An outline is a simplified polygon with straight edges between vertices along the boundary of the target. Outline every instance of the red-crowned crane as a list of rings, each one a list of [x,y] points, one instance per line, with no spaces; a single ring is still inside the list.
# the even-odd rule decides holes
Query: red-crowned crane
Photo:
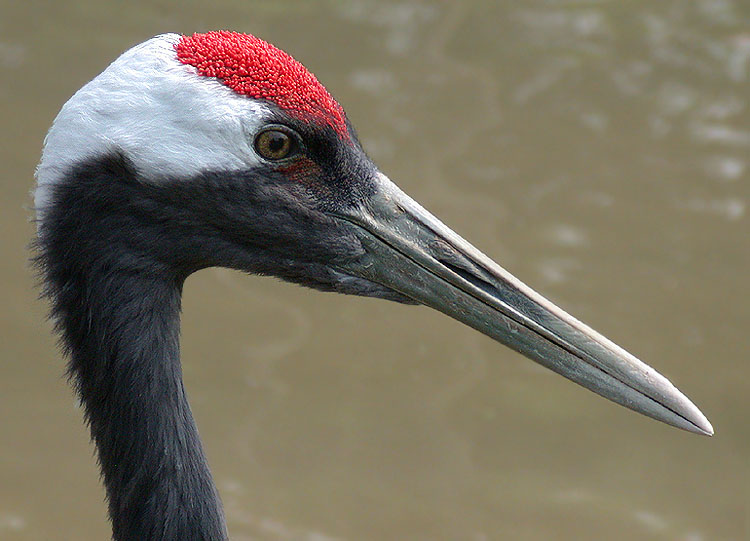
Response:
[[[190,35],[163,34],[127,51],[65,104],[48,133],[38,171],[35,201],[38,223],[37,261],[69,361],[69,374],[81,401],[97,449],[115,540],[215,540],[228,538],[223,513],[183,387],[178,341],[181,292],[185,278],[201,268],[218,266],[277,277],[317,289],[430,306],[470,326],[598,394],[634,410],[683,429],[709,435],[714,431],[702,413],[663,376],[530,289],[439,221],[392,183],[367,157],[343,109],[309,71],[283,51],[255,37],[230,31]]]

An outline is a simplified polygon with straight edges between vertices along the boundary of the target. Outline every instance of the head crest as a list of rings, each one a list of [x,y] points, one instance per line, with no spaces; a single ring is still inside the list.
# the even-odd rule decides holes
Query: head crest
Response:
[[[200,75],[218,78],[221,82],[236,92],[253,98],[269,100],[289,113],[302,118],[306,117],[330,126],[343,136],[347,134],[345,112],[314,75],[287,53],[252,35],[226,31],[214,31],[203,34],[196,33],[191,36],[182,36],[176,46],[177,57],[182,63],[194,66]]]

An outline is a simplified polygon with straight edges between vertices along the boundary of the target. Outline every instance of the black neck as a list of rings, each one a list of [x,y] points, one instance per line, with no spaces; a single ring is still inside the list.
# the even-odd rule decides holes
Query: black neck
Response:
[[[219,540],[227,538],[222,509],[202,448],[183,385],[179,355],[179,311],[183,277],[151,260],[139,238],[149,236],[149,225],[119,224],[112,214],[112,201],[105,196],[101,201],[91,200],[90,187],[73,182],[60,186],[41,226],[39,261],[53,306],[53,313],[70,357],[69,372],[81,399],[97,450],[107,493],[114,540],[133,540]]]

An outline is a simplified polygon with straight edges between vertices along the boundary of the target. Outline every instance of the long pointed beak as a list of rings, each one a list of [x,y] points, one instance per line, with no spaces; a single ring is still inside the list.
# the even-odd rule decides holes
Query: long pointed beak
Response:
[[[698,408],[663,376],[600,334],[559,308],[506,271],[438,220],[381,174],[376,191],[364,206],[337,217],[354,225],[367,254],[359,262],[339,266],[341,270],[388,287],[420,303],[438,310],[476,329],[544,366],[606,398],[633,410],[684,430],[706,435],[713,435],[713,427]]]

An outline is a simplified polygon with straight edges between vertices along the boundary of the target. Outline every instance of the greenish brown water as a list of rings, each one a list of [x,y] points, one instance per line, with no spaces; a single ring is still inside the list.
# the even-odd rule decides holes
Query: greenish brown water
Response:
[[[46,130],[65,99],[127,48],[155,34],[227,28],[254,33],[289,51],[316,73],[349,112],[369,153],[387,174],[444,221],[522,279],[668,376],[705,411],[717,431],[712,440],[680,432],[604,401],[430,309],[312,292],[268,279],[209,269],[186,283],[183,328],[183,365],[191,402],[224,503],[232,539],[290,540],[491,539],[736,540],[750,538],[750,311],[748,307],[750,258],[750,4],[741,0],[541,2],[251,2],[0,2],[0,208],[3,298],[0,325],[0,540],[107,539],[109,528],[91,445],[70,389],[27,263],[26,245],[34,234],[28,194]]]

